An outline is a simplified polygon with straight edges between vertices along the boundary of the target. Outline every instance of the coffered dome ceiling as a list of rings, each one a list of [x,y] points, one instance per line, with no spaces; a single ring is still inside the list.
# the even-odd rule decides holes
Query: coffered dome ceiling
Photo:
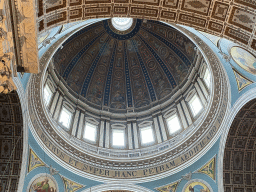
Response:
[[[195,45],[185,36],[168,25],[154,21],[148,21],[144,23],[139,19],[134,19],[130,28],[124,31],[115,30],[110,20],[105,20],[94,24],[81,30],[72,36],[63,44],[63,48],[57,51],[53,59],[57,74],[65,83],[74,96],[78,97],[85,102],[98,109],[107,108],[111,110],[125,111],[128,109],[143,109],[163,102],[172,96],[178,89],[184,85],[191,70],[196,53]]]

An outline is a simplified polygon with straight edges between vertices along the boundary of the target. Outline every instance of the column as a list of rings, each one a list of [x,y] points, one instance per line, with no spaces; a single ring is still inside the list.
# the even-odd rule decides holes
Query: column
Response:
[[[195,82],[195,85],[194,83],[197,92],[201,101],[202,101],[203,105],[206,105],[206,99],[203,94],[197,82]]]
[[[80,113],[80,116],[78,128],[77,138],[80,139],[82,138],[82,132],[84,125],[84,113]]]
[[[158,117],[160,125],[160,127],[162,134],[163,140],[166,141],[167,139],[167,135],[164,123],[162,115],[159,115]]]
[[[182,124],[183,124],[184,129],[186,129],[188,126],[185,116],[181,107],[180,103],[178,103],[177,106],[178,111],[180,115]]]
[[[139,148],[138,139],[137,126],[136,122],[133,122],[133,132],[134,136],[133,134],[134,142],[135,149],[138,149]]]
[[[54,114],[54,118],[57,122],[58,120],[58,119],[60,111],[62,104],[63,98],[60,94],[59,98],[56,109]]]
[[[197,79],[199,86],[202,90],[206,99],[208,99],[209,94],[208,91],[202,81],[201,78],[197,78]]]
[[[81,110],[76,109],[74,118],[73,123],[72,130],[72,134],[71,132],[72,136],[75,136],[77,130],[79,117],[80,111]]]
[[[109,148],[109,136],[110,128],[110,124],[107,120],[106,123],[106,127],[105,140],[105,148]]]
[[[188,125],[192,124],[192,120],[188,109],[186,104],[184,100],[181,100],[181,103],[182,107],[184,110],[185,115],[188,122]]]
[[[132,134],[131,125],[130,121],[127,126],[128,137],[127,141],[128,139],[128,147],[129,149],[133,149]]]
[[[161,136],[158,124],[157,119],[157,117],[154,117],[153,120],[156,134],[157,142],[160,143],[162,142]]]
[[[99,141],[99,147],[103,147],[104,133],[104,120],[101,120],[100,126]]]
[[[56,107],[57,102],[59,97],[59,93],[60,92],[56,91],[50,108],[50,113],[53,114]]]

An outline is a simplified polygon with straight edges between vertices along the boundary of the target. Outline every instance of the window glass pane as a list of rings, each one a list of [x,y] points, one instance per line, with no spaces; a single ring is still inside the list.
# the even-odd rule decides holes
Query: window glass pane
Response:
[[[209,87],[210,85],[210,74],[208,68],[207,68],[204,75],[204,80],[207,86]]]
[[[169,129],[169,133],[172,134],[176,132],[181,129],[181,126],[177,115],[176,114],[172,116],[167,119],[168,129]]]
[[[197,95],[194,95],[193,97],[189,102],[190,107],[194,116],[195,116],[200,112],[203,107]]]
[[[143,144],[150,143],[154,141],[153,130],[152,132],[152,127],[144,127],[146,128],[141,128],[141,143]]]
[[[67,128],[71,127],[70,126],[70,124],[72,113],[65,108],[63,107],[60,115],[59,122],[61,124]]]
[[[118,146],[124,146],[125,142],[124,144],[124,130],[113,130],[113,145]]]
[[[84,138],[87,139],[91,141],[96,141],[96,126],[89,123],[86,123],[85,128],[84,134]]]
[[[51,90],[48,85],[45,85],[44,90],[44,101],[46,105],[48,105],[53,94]]]
[[[121,18],[115,17],[111,19],[112,24],[117,30],[122,31],[128,30],[132,25],[133,23],[133,19],[131,18]]]

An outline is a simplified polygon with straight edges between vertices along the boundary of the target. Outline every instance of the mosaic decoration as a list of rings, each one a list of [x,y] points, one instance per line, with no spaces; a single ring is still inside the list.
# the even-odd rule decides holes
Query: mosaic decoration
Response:
[[[255,113],[256,105],[256,99],[253,99],[242,107],[234,119],[230,128],[226,141],[224,154],[223,165],[223,176],[224,190],[225,192],[232,191],[240,191],[241,189],[245,189],[244,191],[252,192],[256,191],[255,180],[255,170],[256,166],[255,162],[256,150],[255,140],[256,134],[256,129],[255,125],[256,121],[256,111]]]
[[[242,48],[238,47],[232,47],[230,53],[234,61],[242,68],[248,72],[254,74],[256,74],[256,57],[247,51]]]
[[[84,187],[83,185],[76,183],[62,176],[63,181],[65,186],[65,192],[74,192]]]
[[[197,172],[205,174],[212,178],[214,180],[215,180],[216,164],[216,159],[215,157],[213,158],[205,165],[197,171]]]
[[[237,71],[233,69],[233,70],[236,80],[238,88],[238,91],[240,91],[246,87],[247,86],[253,83],[252,81],[245,77]]]
[[[162,192],[176,192],[177,187],[179,183],[180,182],[174,182],[176,183],[169,184],[165,186],[157,188],[156,189],[157,191]]]
[[[201,182],[193,182],[187,186],[184,191],[185,192],[211,192],[209,188],[204,184]]]
[[[193,64],[196,52],[195,46],[187,37],[171,27],[159,22],[149,21],[146,23],[139,19],[134,19],[134,24],[130,30],[126,30],[126,33],[116,33],[111,24],[110,20],[100,21],[85,28],[73,35],[63,44],[63,48],[57,51],[54,57],[54,65],[60,76],[64,79],[71,90],[90,105],[100,108],[104,106],[116,110],[125,110],[130,107],[139,108],[149,106],[150,102],[158,101],[172,95],[173,91],[177,86],[185,81]]]
[[[48,175],[44,176],[40,175],[42,176],[40,176],[33,181],[29,187],[29,192],[57,192],[57,188],[56,181],[52,180],[54,179],[47,176]]]
[[[30,149],[29,162],[28,168],[28,172],[29,172],[36,168],[41,166],[45,166],[45,165],[42,160],[38,157],[32,149]]]

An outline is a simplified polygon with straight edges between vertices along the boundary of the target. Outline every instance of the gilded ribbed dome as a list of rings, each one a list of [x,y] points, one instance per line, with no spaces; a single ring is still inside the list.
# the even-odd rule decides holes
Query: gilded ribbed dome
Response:
[[[111,111],[125,111],[129,109],[139,110],[143,110],[161,103],[165,101],[173,95],[179,88],[183,86],[193,66],[194,58],[196,54],[195,46],[187,37],[170,26],[157,21],[150,21],[144,22],[139,19],[134,19],[130,28],[124,31],[119,31],[114,27],[109,19],[94,24],[84,28],[70,37],[56,53],[53,60],[56,71],[59,76],[66,84],[70,92],[79,99],[98,109],[107,108]]]

